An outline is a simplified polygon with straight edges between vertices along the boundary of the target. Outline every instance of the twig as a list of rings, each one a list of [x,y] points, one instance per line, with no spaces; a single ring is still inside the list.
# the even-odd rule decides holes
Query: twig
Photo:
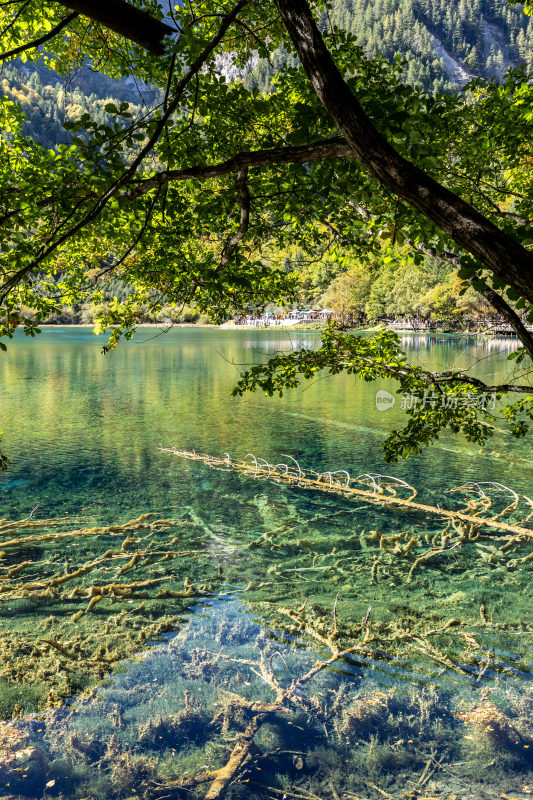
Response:
[[[0,61],[6,60],[27,50],[36,48],[55,37],[64,28],[71,22],[78,17],[78,12],[73,12],[65,17],[46,34],[38,38],[0,54]]]

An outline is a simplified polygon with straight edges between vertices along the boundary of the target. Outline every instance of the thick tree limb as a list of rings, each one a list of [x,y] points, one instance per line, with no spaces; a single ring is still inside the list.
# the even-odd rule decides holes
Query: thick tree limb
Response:
[[[38,38],[0,54],[0,61],[2,61],[15,56],[25,51],[36,48],[50,40],[60,33],[60,31],[76,18],[77,18],[79,13],[75,12],[62,19],[55,27],[46,34]]]
[[[490,288],[485,286],[484,288],[475,290],[483,295],[486,299],[506,320],[511,326],[523,345],[531,359],[533,360],[533,337],[521,320],[519,316],[497,292]],[[475,278],[470,279],[475,281]]]
[[[149,178],[138,183],[124,194],[129,199],[134,199],[165,183],[197,178],[202,179],[217,178],[238,170],[250,167],[281,163],[306,163],[314,160],[326,158],[346,158],[355,157],[351,147],[341,137],[319,141],[314,143],[298,146],[281,147],[264,150],[242,152],[223,162],[211,165],[197,165],[180,169],[162,171]]]
[[[347,85],[327,49],[306,0],[276,0],[279,11],[303,66],[320,100],[359,159],[382,184],[411,206],[436,224],[457,243],[528,300],[533,302],[533,256],[513,238],[507,235],[471,206],[400,155],[376,129]]]
[[[533,221],[512,212],[500,211],[496,211],[495,214],[501,218],[508,219],[519,225],[530,228],[533,227]]]
[[[59,4],[98,22],[129,40],[139,45],[150,52],[160,56],[164,53],[163,38],[177,31],[165,23],[152,17],[149,13],[138,9],[123,0],[58,0]]]
[[[215,777],[212,783],[204,797],[204,800],[217,800],[223,796],[226,788],[247,757],[254,737],[261,726],[265,719],[266,714],[258,714],[251,721],[244,732],[239,736],[231,754],[229,761],[215,773]]]

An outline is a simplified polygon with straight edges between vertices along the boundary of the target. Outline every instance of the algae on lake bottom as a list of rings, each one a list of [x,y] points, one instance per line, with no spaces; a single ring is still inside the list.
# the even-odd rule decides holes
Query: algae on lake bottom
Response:
[[[236,492],[226,499],[232,510],[231,528],[216,525],[217,509],[183,508],[174,519],[145,515],[127,523],[97,528],[67,520],[0,522],[2,582],[0,588],[0,701],[4,717],[17,717],[0,729],[0,788],[5,797],[122,798],[298,798],[302,800],[424,796],[485,798],[513,788],[513,796],[525,796],[533,780],[533,691],[530,684],[533,622],[529,596],[532,537],[482,525],[490,489],[478,487],[478,525],[454,526],[417,508],[406,515],[387,505],[325,497],[291,485],[267,493],[260,482],[256,494]],[[518,503],[512,509],[506,492],[492,491],[490,515],[517,527],[530,522]]]
[[[481,692],[469,688],[423,684],[411,686],[384,686],[379,675],[364,669],[348,655],[325,669],[301,636],[272,635],[272,631],[249,618],[238,594],[199,607],[186,627],[138,660],[91,696],[41,715],[5,725],[0,731],[1,752],[0,787],[11,797],[114,798],[252,798],[295,797],[302,799],[439,797],[448,800],[460,797],[488,798],[513,789],[512,796],[523,797],[533,777],[533,688],[517,684],[485,687]]]
[[[49,706],[60,705],[63,699],[94,685],[117,664],[165,632],[177,629],[181,621],[180,616],[195,599],[213,590],[221,582],[211,552],[206,552],[204,532],[185,513],[181,519],[158,519],[149,513],[126,523],[100,527],[75,526],[70,518],[47,520],[27,519],[16,522],[0,519],[0,713],[3,718]]]

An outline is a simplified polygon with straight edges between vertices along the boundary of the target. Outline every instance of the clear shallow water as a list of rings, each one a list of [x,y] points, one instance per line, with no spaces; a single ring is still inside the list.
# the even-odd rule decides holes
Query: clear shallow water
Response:
[[[493,796],[503,791],[526,797],[531,780],[531,632],[531,561],[512,567],[490,551],[495,542],[468,543],[431,560],[408,582],[408,571],[417,551],[402,560],[382,551],[370,531],[393,535],[403,531],[433,536],[443,525],[439,519],[412,516],[223,472],[158,451],[158,444],[241,458],[249,451],[275,462],[286,452],[308,468],[390,473],[415,485],[427,504],[447,504],[445,490],[472,480],[501,482],[526,495],[533,487],[530,444],[500,432],[484,451],[452,436],[414,460],[385,465],[380,444],[391,427],[403,423],[400,408],[380,413],[374,404],[377,387],[343,376],[314,381],[280,399],[229,396],[242,364],[254,363],[277,349],[313,344],[316,334],[181,329],[159,337],[151,328],[104,358],[100,342],[85,329],[63,328],[29,341],[20,336],[0,360],[2,426],[12,466],[0,479],[0,516],[19,519],[39,504],[35,517],[77,516],[79,525],[114,525],[152,511],[154,518],[177,518],[176,530],[135,528],[41,541],[14,545],[4,557],[5,571],[24,561],[28,566],[5,581],[10,591],[0,608],[3,629],[0,701],[4,715],[23,713],[21,747],[37,750],[23,762],[28,779],[15,774],[12,765],[0,779],[15,794],[32,785],[30,796],[115,797],[158,796],[205,796],[214,778],[184,788],[175,782],[227,763],[235,742],[259,712],[240,706],[235,694],[252,702],[273,702],[276,692],[252,664],[264,651],[271,673],[283,688],[306,673],[318,655],[332,657],[326,641],[337,617],[340,648],[358,642],[358,648],[300,687],[260,723],[248,755],[226,792],[228,796],[274,797],[314,795],[319,797],[440,796]],[[459,338],[405,336],[409,356],[434,369],[474,363],[481,378],[503,379],[510,342],[479,343]],[[180,624],[182,633],[114,678],[110,686],[77,707],[49,711],[35,722],[27,718],[52,690],[50,705],[104,677],[108,668]],[[78,596],[50,589],[27,590],[28,582],[68,573],[93,561],[99,562],[76,581]],[[193,598],[156,595],[155,583],[176,596],[191,584],[207,604],[187,612]],[[130,587],[110,590],[90,612],[84,610],[99,585],[115,586]],[[369,605],[372,642],[362,646]],[[143,554],[126,571],[131,552]],[[149,577],[151,587],[132,585]],[[124,535],[135,541],[121,550]],[[440,631],[453,618],[457,624]]]

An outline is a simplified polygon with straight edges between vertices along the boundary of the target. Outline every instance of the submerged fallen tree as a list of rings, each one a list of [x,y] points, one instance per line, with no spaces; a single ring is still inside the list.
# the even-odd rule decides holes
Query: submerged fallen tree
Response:
[[[469,482],[460,487],[447,490],[448,494],[463,494],[467,497],[464,509],[458,510],[448,509],[415,501],[417,490],[401,479],[376,473],[365,473],[352,478],[346,470],[327,471],[320,473],[314,470],[303,471],[298,463],[292,456],[282,455],[294,463],[270,464],[264,459],[248,454],[243,460],[233,461],[227,453],[223,459],[208,455],[174,448],[159,448],[163,451],[188,459],[201,461],[213,469],[230,470],[255,479],[266,479],[300,488],[336,494],[346,498],[355,498],[386,507],[421,512],[446,520],[457,535],[460,541],[472,541],[479,538],[483,528],[490,528],[512,534],[504,540],[505,550],[509,550],[513,544],[533,537],[533,527],[525,527],[533,517],[533,500],[525,495],[520,496],[514,490],[495,482]],[[521,502],[527,506],[528,512],[516,522],[507,522],[503,519],[517,511]],[[495,497],[503,498],[507,503],[503,509],[487,516],[492,508]],[[402,498],[400,491],[409,496]]]

